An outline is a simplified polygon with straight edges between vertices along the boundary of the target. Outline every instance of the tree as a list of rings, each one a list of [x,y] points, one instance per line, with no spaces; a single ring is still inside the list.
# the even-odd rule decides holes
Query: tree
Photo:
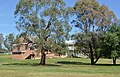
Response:
[[[73,8],[70,8],[70,12],[72,12],[76,18],[72,23],[76,26],[74,27],[78,27],[80,30],[80,34],[82,34],[83,35],[85,39],[83,40],[85,45],[85,47],[88,51],[89,52],[88,55],[90,57],[91,61],[91,65],[95,64],[97,62],[101,55],[101,54],[100,52],[96,58],[95,55],[98,50],[101,51],[99,47],[99,42],[103,40],[102,39],[103,35],[101,35],[105,33],[103,32],[106,31],[109,26],[113,23],[117,21],[117,20],[113,12],[109,10],[107,6],[103,5],[100,6],[98,2],[95,0],[77,0],[77,2],[75,4]]]
[[[119,57],[120,53],[120,26],[119,26],[115,24],[113,25],[109,28],[108,27],[108,31],[104,36],[104,41],[102,45],[103,45],[104,52],[109,54],[105,54],[107,55],[111,58],[113,58],[113,63],[115,66],[117,57]]]
[[[70,32],[70,27],[68,23],[68,18],[69,20],[67,13],[65,3],[64,4],[63,0],[20,0],[18,4],[17,3],[16,8],[15,15],[17,20],[16,22],[18,31],[19,30],[23,30],[21,31],[28,32],[26,33],[30,35],[28,36],[34,37],[35,35],[36,39],[35,42],[37,43],[39,47],[38,48],[41,52],[41,59],[40,64],[43,65],[45,64],[45,51],[49,49],[51,51],[52,51],[58,48],[58,46],[55,46],[62,43],[68,35],[69,30]],[[56,48],[53,48],[54,47]]]
[[[15,39],[14,34],[10,33],[12,34],[10,34],[6,36],[4,41],[4,45],[7,49],[8,51],[12,51],[12,47],[14,47],[12,45]]]
[[[2,33],[0,33],[0,49],[2,49],[2,46],[4,38]]]

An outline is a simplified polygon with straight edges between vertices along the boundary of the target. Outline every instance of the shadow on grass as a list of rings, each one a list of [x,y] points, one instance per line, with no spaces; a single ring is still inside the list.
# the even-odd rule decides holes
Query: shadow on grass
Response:
[[[117,65],[111,64],[95,64],[95,66],[120,66],[120,64],[115,64]]]
[[[12,65],[23,66],[43,66],[41,65],[38,63],[32,63],[34,64],[28,63],[11,63],[7,64],[1,64],[4,65]],[[56,66],[57,67],[62,65],[54,64],[45,64],[47,65],[42,65],[45,66]]]
[[[62,66],[62,64],[68,65],[72,64],[70,65],[92,65],[89,63],[80,62],[72,61],[59,61],[55,64],[50,64],[42,65],[45,66],[50,67],[48,66],[53,67],[58,67]],[[8,64],[1,64],[4,65],[11,65],[22,66],[43,66],[41,65],[38,63],[10,63]],[[114,64],[96,64],[93,66],[120,66],[120,64],[112,65]]]
[[[70,65],[68,64],[77,65],[92,65],[90,63],[86,63],[73,61],[59,61],[56,63],[61,64],[67,64]],[[112,65],[114,64],[96,64],[93,66],[120,66],[120,64]]]
[[[61,64],[67,64],[80,65],[90,65],[90,63],[77,62],[73,61],[59,61],[56,63]]]

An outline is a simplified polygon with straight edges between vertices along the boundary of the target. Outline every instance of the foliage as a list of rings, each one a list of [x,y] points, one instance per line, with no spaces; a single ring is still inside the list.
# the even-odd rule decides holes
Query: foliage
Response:
[[[120,56],[120,26],[116,24],[113,24],[108,30],[108,31],[104,36],[103,48],[105,53],[104,55],[110,57],[108,58],[113,58],[113,62],[115,60],[116,62],[116,58]],[[117,62],[113,63],[116,64],[116,63]],[[114,58],[115,58],[115,59],[114,60]]]
[[[106,28],[112,24],[110,23],[116,22],[117,19],[116,18],[113,12],[109,10],[107,6],[103,5],[100,6],[98,2],[95,0],[85,0],[87,1],[83,0],[78,1],[80,0],[78,0],[75,5],[74,7],[74,11],[77,16],[76,20],[72,21],[77,25],[74,26],[78,27],[84,32],[96,31],[108,29]]]
[[[5,49],[6,47],[8,51],[12,51],[12,45],[15,39],[15,38],[14,34],[10,34],[6,36],[4,42]]]
[[[111,52],[111,57],[114,58],[118,56],[117,50],[116,52],[115,50]]]
[[[2,49],[2,46],[4,38],[2,33],[0,33],[0,49]]]

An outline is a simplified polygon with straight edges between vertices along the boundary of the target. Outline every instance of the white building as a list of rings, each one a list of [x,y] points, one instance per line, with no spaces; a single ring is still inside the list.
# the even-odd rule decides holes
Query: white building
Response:
[[[75,40],[69,40],[65,41],[65,43],[67,46],[68,51],[67,54],[68,57],[72,57],[74,55],[75,45],[77,41]]]

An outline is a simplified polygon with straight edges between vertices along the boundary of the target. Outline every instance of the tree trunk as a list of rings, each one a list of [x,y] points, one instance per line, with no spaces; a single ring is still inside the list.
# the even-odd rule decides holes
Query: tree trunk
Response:
[[[113,64],[116,65],[116,57],[114,57],[113,60]]]
[[[95,65],[99,59],[101,56],[101,55],[100,53],[99,58],[98,56],[94,62]]]
[[[90,52],[90,53],[91,65],[92,65],[96,64],[94,62],[94,57],[91,44],[89,44]]]
[[[42,49],[41,52],[41,58],[40,65],[45,65],[46,55],[44,51],[44,49]]]

